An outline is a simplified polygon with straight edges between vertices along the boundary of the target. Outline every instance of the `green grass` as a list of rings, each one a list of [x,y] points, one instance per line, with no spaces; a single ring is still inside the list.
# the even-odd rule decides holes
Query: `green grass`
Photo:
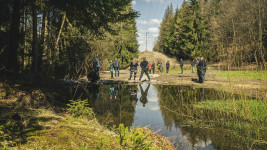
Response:
[[[43,109],[35,109],[37,110],[25,111],[23,112],[25,125],[23,130],[17,130],[18,122],[10,120],[12,122],[0,126],[0,137],[4,137],[4,139],[0,138],[0,147],[4,147],[4,149],[52,149],[56,149],[60,150],[63,149],[67,150],[74,149],[85,149],[83,150],[92,149],[155,149],[161,149],[166,146],[171,148],[172,144],[166,144],[167,139],[163,137],[156,139],[154,133],[148,129],[142,128],[137,128],[129,129],[120,124],[120,129],[116,128],[109,129],[106,127],[99,124],[95,118],[89,120],[82,118],[75,118],[67,114],[60,116],[49,110]]]
[[[218,76],[230,78],[241,78],[252,79],[256,79],[267,80],[267,71],[221,71],[217,73]]]
[[[214,110],[222,112],[233,113],[240,117],[244,119],[249,120],[253,122],[259,122],[262,124],[266,124],[267,114],[267,107],[266,100],[230,100],[218,101],[220,100],[214,101],[209,100],[207,101],[200,102],[195,106],[198,108],[202,108],[210,110]]]

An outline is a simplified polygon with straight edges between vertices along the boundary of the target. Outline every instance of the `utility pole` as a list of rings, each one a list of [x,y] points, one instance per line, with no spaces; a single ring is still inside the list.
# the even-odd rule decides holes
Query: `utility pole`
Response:
[[[146,52],[147,50],[147,34],[150,32],[146,32]]]

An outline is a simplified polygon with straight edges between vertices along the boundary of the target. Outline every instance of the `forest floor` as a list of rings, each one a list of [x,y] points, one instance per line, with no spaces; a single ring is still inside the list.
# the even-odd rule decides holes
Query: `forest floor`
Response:
[[[249,95],[258,96],[262,98],[267,98],[267,71],[232,71],[228,72],[221,69],[220,68],[219,64],[208,64],[206,73],[205,78],[205,82],[202,84],[198,83],[198,78],[196,68],[195,69],[195,73],[192,73],[191,67],[189,63],[184,65],[184,71],[181,75],[181,70],[178,62],[174,62],[173,58],[169,58],[172,60],[171,65],[172,65],[168,74],[165,70],[161,73],[157,73],[156,69],[154,75],[153,73],[149,74],[151,80],[150,82],[145,74],[144,74],[140,82],[139,79],[141,71],[139,69],[135,80],[133,80],[133,76],[129,81],[130,71],[128,70],[120,70],[120,76],[116,78],[114,74],[114,79],[111,79],[111,75],[109,71],[104,71],[100,72],[100,76],[101,80],[110,80],[117,81],[128,82],[132,84],[138,84],[144,82],[153,84],[172,85],[184,85],[200,87],[213,88],[226,90],[235,92],[236,93],[245,93]],[[164,67],[167,59],[160,55],[160,57],[163,61]],[[140,57],[145,56],[143,55],[139,56],[139,62],[141,61]],[[155,53],[153,52],[144,52],[147,53]],[[152,62],[151,59],[147,61]],[[158,60],[155,57],[154,60]]]

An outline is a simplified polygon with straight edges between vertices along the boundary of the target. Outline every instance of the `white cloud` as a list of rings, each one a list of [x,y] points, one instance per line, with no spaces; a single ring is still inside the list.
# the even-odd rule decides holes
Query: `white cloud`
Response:
[[[157,33],[155,33],[151,35],[155,38],[158,37],[159,34]]]
[[[144,44],[144,41],[139,40],[139,44]]]
[[[152,26],[155,25],[160,25],[161,21],[161,19],[150,19],[149,22],[145,20],[137,20],[137,24],[148,25]]]
[[[137,24],[141,24],[146,25],[148,24],[148,22],[144,20],[137,20]]]
[[[154,2],[158,2],[158,1],[162,3],[164,0],[142,0],[146,2],[152,2],[150,1]]]
[[[161,23],[161,19],[150,19],[149,24],[152,25],[159,25]]]
[[[135,4],[136,6],[136,1],[134,0],[132,2],[133,7]]]
[[[148,29],[148,31],[154,33],[158,33],[159,31],[160,30],[156,27],[152,27]]]

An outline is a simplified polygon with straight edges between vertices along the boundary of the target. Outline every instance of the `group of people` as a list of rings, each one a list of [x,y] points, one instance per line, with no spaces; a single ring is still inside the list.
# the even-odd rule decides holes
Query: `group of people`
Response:
[[[119,63],[117,59],[117,57],[113,63],[113,61],[111,58],[110,63],[110,67],[111,77],[113,80],[113,72],[115,72],[115,78],[118,77],[119,79]]]
[[[156,67],[154,60],[152,63],[148,63],[148,62],[145,57],[144,57],[141,63],[140,62],[141,72],[139,79],[140,80],[141,80],[144,73],[145,73],[149,81],[150,81],[150,78],[149,73],[153,72],[154,75],[155,71],[155,70],[157,66],[158,72],[159,73],[163,72],[163,65],[159,61]],[[192,69],[192,73],[194,73],[195,67],[196,65],[197,69],[197,74],[199,79],[199,83],[204,83],[205,76],[206,70],[206,62],[203,57],[200,57],[196,60],[198,61],[192,60],[191,65]],[[117,59],[117,57],[114,62],[111,59],[110,63],[110,67],[111,77],[113,80],[113,72],[115,72],[115,78],[118,77],[119,79],[119,63]],[[130,76],[128,80],[131,80],[133,75],[134,81],[136,79],[137,71],[137,69],[139,65],[136,58],[134,58],[131,63],[130,66]],[[181,70],[181,74],[183,74],[183,69],[184,63],[183,59],[180,59],[180,62],[179,62]],[[168,60],[166,63],[166,73],[170,72],[169,71],[170,66],[170,62]]]

